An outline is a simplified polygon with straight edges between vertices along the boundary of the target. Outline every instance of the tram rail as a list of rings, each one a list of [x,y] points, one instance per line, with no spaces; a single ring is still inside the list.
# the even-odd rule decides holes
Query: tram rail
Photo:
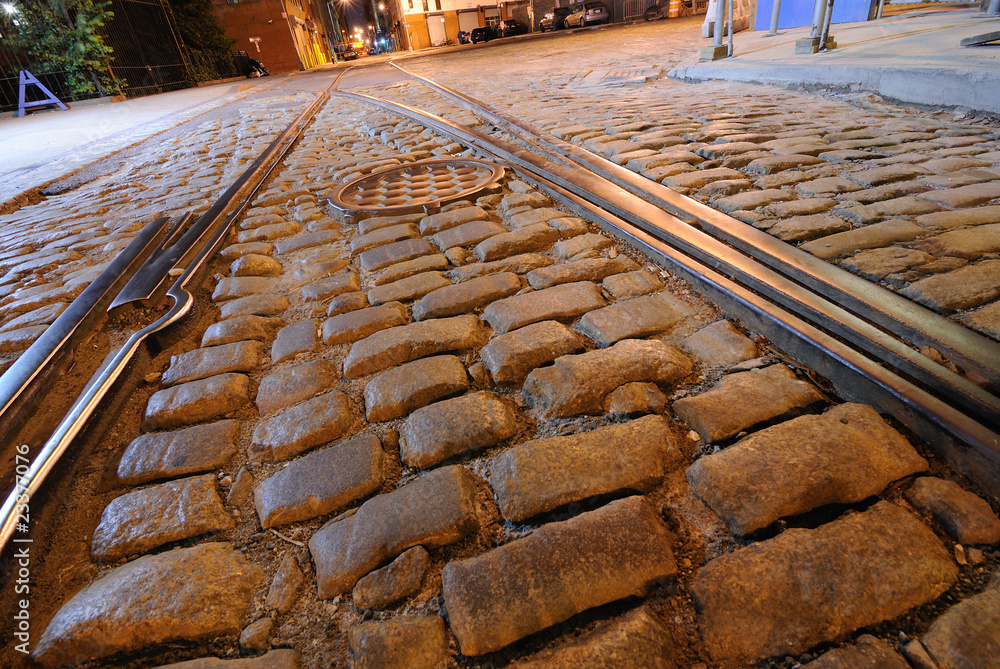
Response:
[[[57,463],[114,386],[146,339],[182,321],[195,306],[192,291],[205,277],[208,264],[224,242],[233,225],[249,207],[250,202],[285,156],[329,96],[324,91],[283,131],[197,221],[190,213],[170,225],[168,218],[159,218],[148,224],[118,258],[96,278],[93,283],[0,378],[0,424],[9,435],[23,421],[56,369],[73,353],[73,349],[105,323],[105,312],[120,311],[130,305],[153,306],[170,300],[170,307],[154,321],[134,332],[93,377],[26,468],[15,472],[15,484],[0,508],[0,550],[13,536],[24,501],[35,495]]]
[[[125,369],[146,340],[177,325],[192,312],[195,290],[233,227],[287,156],[314,115],[332,99],[344,98],[372,105],[420,124],[500,162],[574,212],[689,283],[750,330],[763,335],[783,354],[825,379],[842,399],[869,404],[907,427],[959,471],[995,494],[1000,487],[1000,401],[996,393],[1000,376],[1000,345],[945,319],[866,282],[781,243],[695,201],[420,76],[419,80],[517,138],[510,142],[406,104],[336,88],[343,74],[274,140],[269,147],[203,216],[154,220],[71,307],[53,327],[45,345],[29,349],[0,381],[0,425],[13,425],[24,418],[18,412],[43,393],[62,357],[72,356],[72,346],[105,322],[105,315],[136,306],[147,307],[157,320],[134,333],[94,378],[39,452],[1,511],[0,549],[11,539],[20,493],[35,494],[103,400],[116,393]],[[919,346],[934,346],[984,382],[981,386],[918,353]],[[272,534],[303,549],[305,543],[270,529]]]
[[[392,64],[396,69],[523,141],[517,146],[402,103],[336,89],[333,94],[366,101],[430,127],[508,163],[555,197],[614,235],[625,237],[720,302],[734,308],[737,316],[755,323],[771,341],[784,342],[805,358],[799,361],[820,370],[844,397],[873,404],[928,441],[959,470],[995,490],[1000,489],[1000,352],[999,344],[891,292],[811,256],[737,220],[588,151],[499,112],[470,97]],[[982,386],[920,353],[921,346],[931,346],[981,381]]]

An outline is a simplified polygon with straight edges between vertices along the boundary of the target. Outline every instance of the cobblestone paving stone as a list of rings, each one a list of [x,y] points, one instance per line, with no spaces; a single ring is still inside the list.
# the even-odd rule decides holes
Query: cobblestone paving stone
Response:
[[[112,501],[103,512],[100,524],[95,530],[92,545],[92,554],[97,561],[112,562],[131,555],[145,553],[161,545],[207,533],[230,529],[233,525],[232,519],[225,511],[217,492],[215,478],[209,474],[167,482],[125,494]]]
[[[420,545],[406,551],[386,566],[372,572],[357,583],[352,591],[353,602],[360,608],[383,609],[406,597],[416,594],[420,589],[424,577],[430,565],[430,554]]]
[[[215,267],[214,301],[229,342],[201,338],[198,352],[178,352],[147,408],[145,431],[122,455],[115,496],[145,494],[193,473],[218,486],[232,530],[177,518],[186,538],[131,561],[93,568],[98,577],[56,613],[35,654],[46,666],[142,651],[154,664],[243,653],[252,666],[293,666],[299,653],[303,666],[600,666],[644,667],[831,666],[854,653],[894,658],[906,641],[922,637],[934,658],[969,658],[996,633],[988,622],[1000,616],[990,577],[997,563],[994,508],[925,449],[869,409],[841,405],[808,371],[795,368],[765,340],[734,322],[685,283],[573,216],[509,173],[491,192],[433,215],[373,216],[349,223],[322,201],[337,185],[380,168],[437,156],[476,156],[474,152],[414,123],[356,102],[335,98],[322,111],[243,221],[302,229],[272,245],[240,242],[238,229]],[[884,198],[921,200],[902,221],[934,235],[972,228],[944,217],[930,230],[920,217],[956,213],[922,194],[940,191],[940,181],[919,181],[948,171],[996,169],[996,161],[955,162],[997,152],[995,131],[923,114],[901,116],[802,93],[710,85],[684,96],[688,86],[659,79],[611,91],[583,64],[564,74],[530,59],[510,87],[532,100],[518,115],[618,158],[631,144],[661,152],[627,160],[662,179],[690,175],[683,186],[707,202],[757,192],[757,210],[733,213],[765,229],[799,216],[869,205],[849,196],[913,181]],[[775,453],[773,470],[738,488],[761,520],[729,532],[719,482],[702,483],[699,472],[757,446]],[[468,126],[480,124],[471,114],[405,82],[376,88]],[[830,478],[823,452],[847,441],[856,457],[840,465],[865,469],[871,483],[859,492]],[[374,290],[429,274],[449,282],[375,307]],[[470,72],[485,56],[471,51],[448,73],[473,95],[486,96]],[[430,240],[472,222],[499,231],[484,241],[471,234],[453,248]],[[655,52],[644,53],[663,21],[623,50],[633,68],[655,63]],[[777,455],[814,431],[814,454],[794,460]],[[181,402],[184,387],[213,380],[226,391]],[[31,281],[8,292],[19,304],[54,289]],[[865,249],[920,250],[918,235]],[[868,472],[888,448],[907,462]],[[573,34],[547,48],[577,57]],[[420,332],[442,326],[450,339],[426,343]],[[992,182],[975,173],[958,179],[962,189]],[[177,567],[211,552],[198,574]],[[803,485],[805,492],[779,482],[781,468]],[[969,631],[969,644],[951,643],[955,626]],[[84,270],[106,255],[65,261]],[[281,325],[263,330],[247,316],[275,319]],[[150,615],[163,625],[131,634]],[[925,471],[960,488],[929,484]],[[960,194],[982,206],[981,190]],[[774,208],[815,199],[801,210]],[[866,227],[840,215],[854,233]],[[194,666],[231,666],[206,658]]]
[[[238,631],[251,606],[252,594],[262,578],[262,571],[226,542],[211,542],[136,559],[109,572],[76,594],[50,623],[34,652],[34,658],[44,666],[71,666],[95,658],[102,658],[118,652],[141,650],[150,645],[181,640],[203,639]]]

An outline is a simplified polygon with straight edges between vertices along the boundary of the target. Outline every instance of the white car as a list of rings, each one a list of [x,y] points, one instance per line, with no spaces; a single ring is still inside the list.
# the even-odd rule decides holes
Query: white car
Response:
[[[610,18],[610,13],[607,7],[603,2],[597,1],[588,1],[578,6],[575,12],[566,17],[565,22],[567,26],[572,26],[585,27],[591,25],[607,23]]]

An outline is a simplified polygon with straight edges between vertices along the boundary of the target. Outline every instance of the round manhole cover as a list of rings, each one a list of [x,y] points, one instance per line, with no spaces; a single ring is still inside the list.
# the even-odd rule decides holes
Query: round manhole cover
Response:
[[[394,213],[436,210],[448,202],[462,198],[467,199],[498,181],[504,175],[504,167],[484,161],[468,159],[438,159],[410,163],[361,177],[339,187],[329,196],[329,202],[335,207],[349,212]]]

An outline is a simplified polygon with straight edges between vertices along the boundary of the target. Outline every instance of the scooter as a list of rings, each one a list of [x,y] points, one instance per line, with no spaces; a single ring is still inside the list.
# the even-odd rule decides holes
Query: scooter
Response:
[[[247,75],[248,78],[269,76],[269,70],[258,60],[250,58],[249,61],[250,70]]]
[[[649,7],[644,14],[644,20],[651,21],[668,17],[670,0],[660,0]],[[687,10],[692,10],[694,5],[694,0],[682,0],[681,5]]]

